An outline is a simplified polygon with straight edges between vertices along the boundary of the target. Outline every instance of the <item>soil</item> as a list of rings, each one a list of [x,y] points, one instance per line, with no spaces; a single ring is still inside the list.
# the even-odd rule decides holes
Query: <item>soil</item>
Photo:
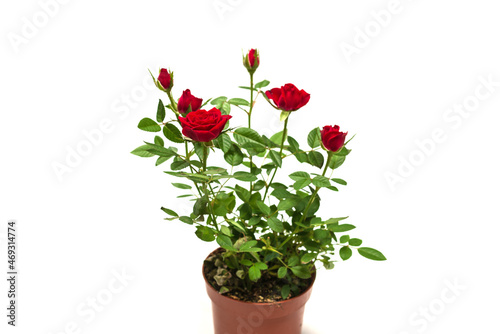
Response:
[[[232,278],[223,285],[229,289],[224,295],[236,300],[255,303],[271,303],[284,300],[281,295],[281,288],[290,282],[271,275],[266,271],[262,271],[262,276],[257,282],[253,284],[250,290],[244,289],[242,282],[236,275],[236,270],[226,268],[230,273]],[[204,275],[211,286],[218,292],[221,288],[213,277],[216,275],[217,268],[215,265],[216,259],[222,260],[222,249],[218,249],[216,252],[212,253],[210,257],[204,262]],[[298,290],[290,292],[288,299],[300,294],[308,288],[312,284],[313,278],[307,279],[299,279],[295,277],[293,283],[298,286]]]

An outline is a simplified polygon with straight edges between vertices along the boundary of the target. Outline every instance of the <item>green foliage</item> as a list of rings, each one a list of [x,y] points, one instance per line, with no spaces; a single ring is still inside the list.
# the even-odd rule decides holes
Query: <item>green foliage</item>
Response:
[[[290,135],[290,130],[302,127],[294,119],[295,112],[272,110],[267,111],[279,113],[284,128],[269,138],[250,126],[251,122],[242,126],[228,123],[218,137],[207,143],[196,142],[182,135],[176,104],[178,97],[174,97],[170,91],[165,92],[172,104],[166,105],[159,99],[155,117],[141,119],[137,127],[143,131],[155,133],[146,142],[132,151],[134,155],[146,158],[154,157],[155,165],[161,165],[171,182],[166,189],[161,179],[157,184],[165,192],[186,201],[193,210],[184,216],[177,202],[168,204],[172,208],[161,207],[163,218],[168,221],[181,221],[186,228],[195,229],[195,235],[202,241],[215,242],[226,251],[222,255],[224,270],[231,270],[233,279],[242,280],[241,287],[249,287],[258,282],[266,271],[284,282],[280,292],[284,300],[298,293],[300,284],[311,277],[319,263],[327,269],[334,269],[334,261],[350,259],[355,249],[363,257],[378,261],[387,260],[382,253],[372,248],[362,246],[362,240],[345,234],[356,227],[343,221],[349,217],[323,218],[319,215],[320,204],[326,205],[324,212],[342,213],[342,209],[336,205],[336,192],[348,183],[338,176],[337,169],[345,163],[351,151],[344,145],[337,153],[326,152],[321,144],[321,131],[319,127],[312,129],[307,136],[296,139]],[[230,98],[222,96],[204,101],[221,110],[224,115],[240,112],[251,118],[256,99],[268,100],[262,89],[270,84],[269,80],[263,80],[250,87],[242,86],[250,96],[246,98]],[[290,162],[302,162],[301,168],[285,177],[282,173]],[[225,293],[229,291],[225,284],[220,291]]]

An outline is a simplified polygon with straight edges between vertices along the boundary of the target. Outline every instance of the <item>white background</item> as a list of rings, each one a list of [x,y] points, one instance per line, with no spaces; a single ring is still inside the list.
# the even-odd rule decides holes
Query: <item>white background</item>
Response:
[[[52,15],[48,20],[38,0],[1,3],[1,91],[0,138],[2,156],[0,165],[2,262],[6,262],[4,239],[7,219],[17,219],[19,226],[19,317],[16,329],[6,325],[6,280],[0,283],[1,333],[212,333],[210,304],[201,274],[201,261],[217,244],[198,241],[191,226],[163,220],[162,206],[185,210],[170,182],[175,180],[162,172],[169,165],[154,167],[154,160],[135,157],[128,152],[154,136],[136,129],[139,119],[155,115],[158,98],[166,98],[158,89],[151,89],[147,71],[167,67],[175,71],[175,96],[187,88],[203,99],[220,96],[249,98],[237,85],[248,85],[248,76],[241,64],[242,51],[256,46],[261,51],[261,64],[255,80],[269,79],[273,88],[291,81],[311,94],[311,102],[291,117],[290,132],[305,147],[307,133],[316,126],[335,124],[357,137],[349,144],[353,151],[336,175],[350,182],[337,193],[323,194],[322,216],[350,216],[348,222],[359,227],[350,234],[385,253],[389,261],[378,263],[356,256],[331,271],[320,270],[304,319],[304,334],[343,333],[409,334],[418,333],[498,333],[499,287],[497,235],[499,231],[498,129],[500,98],[500,57],[498,5],[492,0],[456,1],[403,0],[382,28],[370,13],[388,9],[390,1],[252,1],[240,0],[152,1],[62,1],[48,7]],[[54,163],[65,164],[69,153],[87,140],[84,133],[98,129],[102,121],[112,122],[109,130],[85,157],[59,179],[54,170]],[[255,111],[255,127],[269,135],[281,129],[277,113],[260,98]],[[117,293],[106,292],[116,270],[133,277]],[[92,319],[86,302],[97,296],[112,296]],[[497,82],[488,96],[474,106],[476,88],[484,95],[480,77]],[[468,101],[474,109],[464,118],[447,110]],[[391,188],[387,174],[398,175],[398,167],[404,175]],[[244,117],[234,108],[232,125],[243,124]],[[442,130],[441,142],[428,144],[433,132]],[[346,57],[340,46],[357,47],[357,53]],[[306,165],[290,165],[285,172],[297,168],[314,171]],[[427,142],[427,154],[423,154],[416,141]],[[371,28],[367,42],[358,31]],[[415,162],[412,167],[401,167],[401,159]],[[451,284],[461,285],[455,293],[447,287]]]

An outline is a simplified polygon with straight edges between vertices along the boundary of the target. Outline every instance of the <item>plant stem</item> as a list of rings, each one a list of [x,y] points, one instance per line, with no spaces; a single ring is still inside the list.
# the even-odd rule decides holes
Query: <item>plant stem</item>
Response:
[[[253,73],[250,73],[250,106],[248,114],[248,128],[251,128],[251,116],[253,109],[254,102],[253,99]]]
[[[189,150],[188,147],[188,143],[185,139],[185,146],[186,156],[186,160],[188,160],[188,154]],[[201,198],[202,194],[199,188],[197,183],[193,181],[194,184]],[[192,173],[196,173],[195,172],[191,164],[189,164],[190,169]]]
[[[295,229],[292,234],[288,236],[288,238],[277,248],[280,249],[287,243],[291,240],[293,236],[297,234],[300,227],[299,225],[304,221],[311,206],[313,202],[321,187],[317,186],[310,199],[308,203],[298,224],[299,224]],[[328,151],[328,155],[326,164],[322,174],[323,177],[325,175],[332,157],[332,152]]]
[[[248,128],[251,128],[251,117],[253,109],[254,102],[253,99],[253,73],[250,73],[250,105],[248,115]],[[250,172],[252,171],[253,161],[252,155],[250,155]],[[253,182],[250,182],[250,187],[249,191],[251,195],[252,194]]]
[[[284,123],[284,128],[282,134],[282,138],[279,155],[281,157],[283,150],[285,140],[287,132],[287,126],[289,118],[290,117],[287,117]],[[266,188],[265,193],[263,197],[263,199],[265,199],[267,195],[269,188],[273,181],[279,167],[277,166],[268,184],[266,184]]]

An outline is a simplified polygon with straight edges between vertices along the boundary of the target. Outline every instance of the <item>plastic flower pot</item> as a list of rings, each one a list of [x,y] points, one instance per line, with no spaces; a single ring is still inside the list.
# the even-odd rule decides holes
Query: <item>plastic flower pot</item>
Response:
[[[212,308],[214,328],[214,334],[301,334],[305,305],[310,297],[315,278],[315,274],[313,274],[313,278],[310,286],[299,295],[284,301],[279,301],[272,303],[255,303],[236,300],[221,294],[212,287],[205,276],[205,265],[202,271],[205,282],[208,295],[212,302]]]

